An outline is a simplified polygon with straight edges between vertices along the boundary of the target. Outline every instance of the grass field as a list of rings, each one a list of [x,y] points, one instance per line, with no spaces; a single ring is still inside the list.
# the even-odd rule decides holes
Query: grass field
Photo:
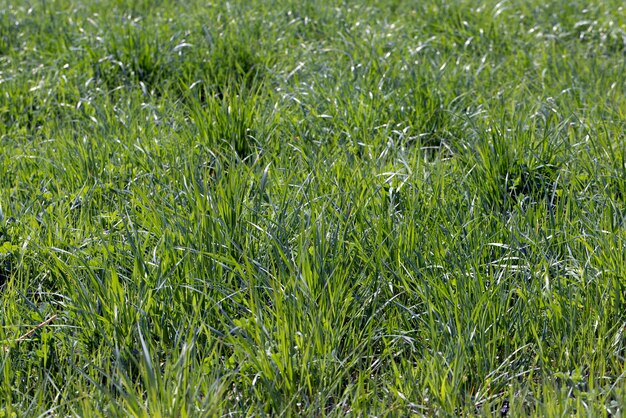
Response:
[[[245,0],[221,1],[78,0],[0,1],[0,344],[0,417],[83,416],[193,417],[200,416],[522,416],[623,416],[626,405],[626,14],[622,1],[458,0]]]

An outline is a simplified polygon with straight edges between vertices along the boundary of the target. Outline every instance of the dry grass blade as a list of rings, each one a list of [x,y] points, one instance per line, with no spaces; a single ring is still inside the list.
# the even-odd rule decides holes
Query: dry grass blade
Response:
[[[16,341],[16,343],[22,342],[28,339],[36,332],[42,328],[48,325],[58,318],[56,314],[46,320],[36,326],[26,333],[20,336]],[[11,349],[9,345],[5,345],[4,347],[4,351],[7,352]]]

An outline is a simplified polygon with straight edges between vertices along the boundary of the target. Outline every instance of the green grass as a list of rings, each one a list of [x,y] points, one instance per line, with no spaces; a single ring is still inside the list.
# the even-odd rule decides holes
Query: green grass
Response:
[[[399,1],[277,0],[237,1],[59,0],[19,2],[0,0],[0,342],[0,416],[420,416],[622,416],[626,401],[626,15],[622,1],[456,0]],[[55,314],[58,318],[25,338],[19,338]]]

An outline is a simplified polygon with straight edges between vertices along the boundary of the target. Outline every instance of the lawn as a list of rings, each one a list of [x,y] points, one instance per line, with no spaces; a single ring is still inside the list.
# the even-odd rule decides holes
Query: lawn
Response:
[[[0,1],[0,395],[0,417],[73,416],[201,417],[222,416],[623,416],[626,405],[626,14],[622,1],[458,0],[242,0],[222,1],[78,0]]]

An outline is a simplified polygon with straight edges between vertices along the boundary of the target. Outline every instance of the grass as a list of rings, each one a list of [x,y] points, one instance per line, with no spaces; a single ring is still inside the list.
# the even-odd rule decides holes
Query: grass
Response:
[[[371,416],[442,415],[622,416],[626,399],[626,227],[626,81],[626,17],[621,1],[570,2],[430,0],[421,2],[310,0],[187,2],[104,0],[96,2],[61,0],[16,2],[0,0],[0,339],[5,349],[0,352],[0,416]]]

